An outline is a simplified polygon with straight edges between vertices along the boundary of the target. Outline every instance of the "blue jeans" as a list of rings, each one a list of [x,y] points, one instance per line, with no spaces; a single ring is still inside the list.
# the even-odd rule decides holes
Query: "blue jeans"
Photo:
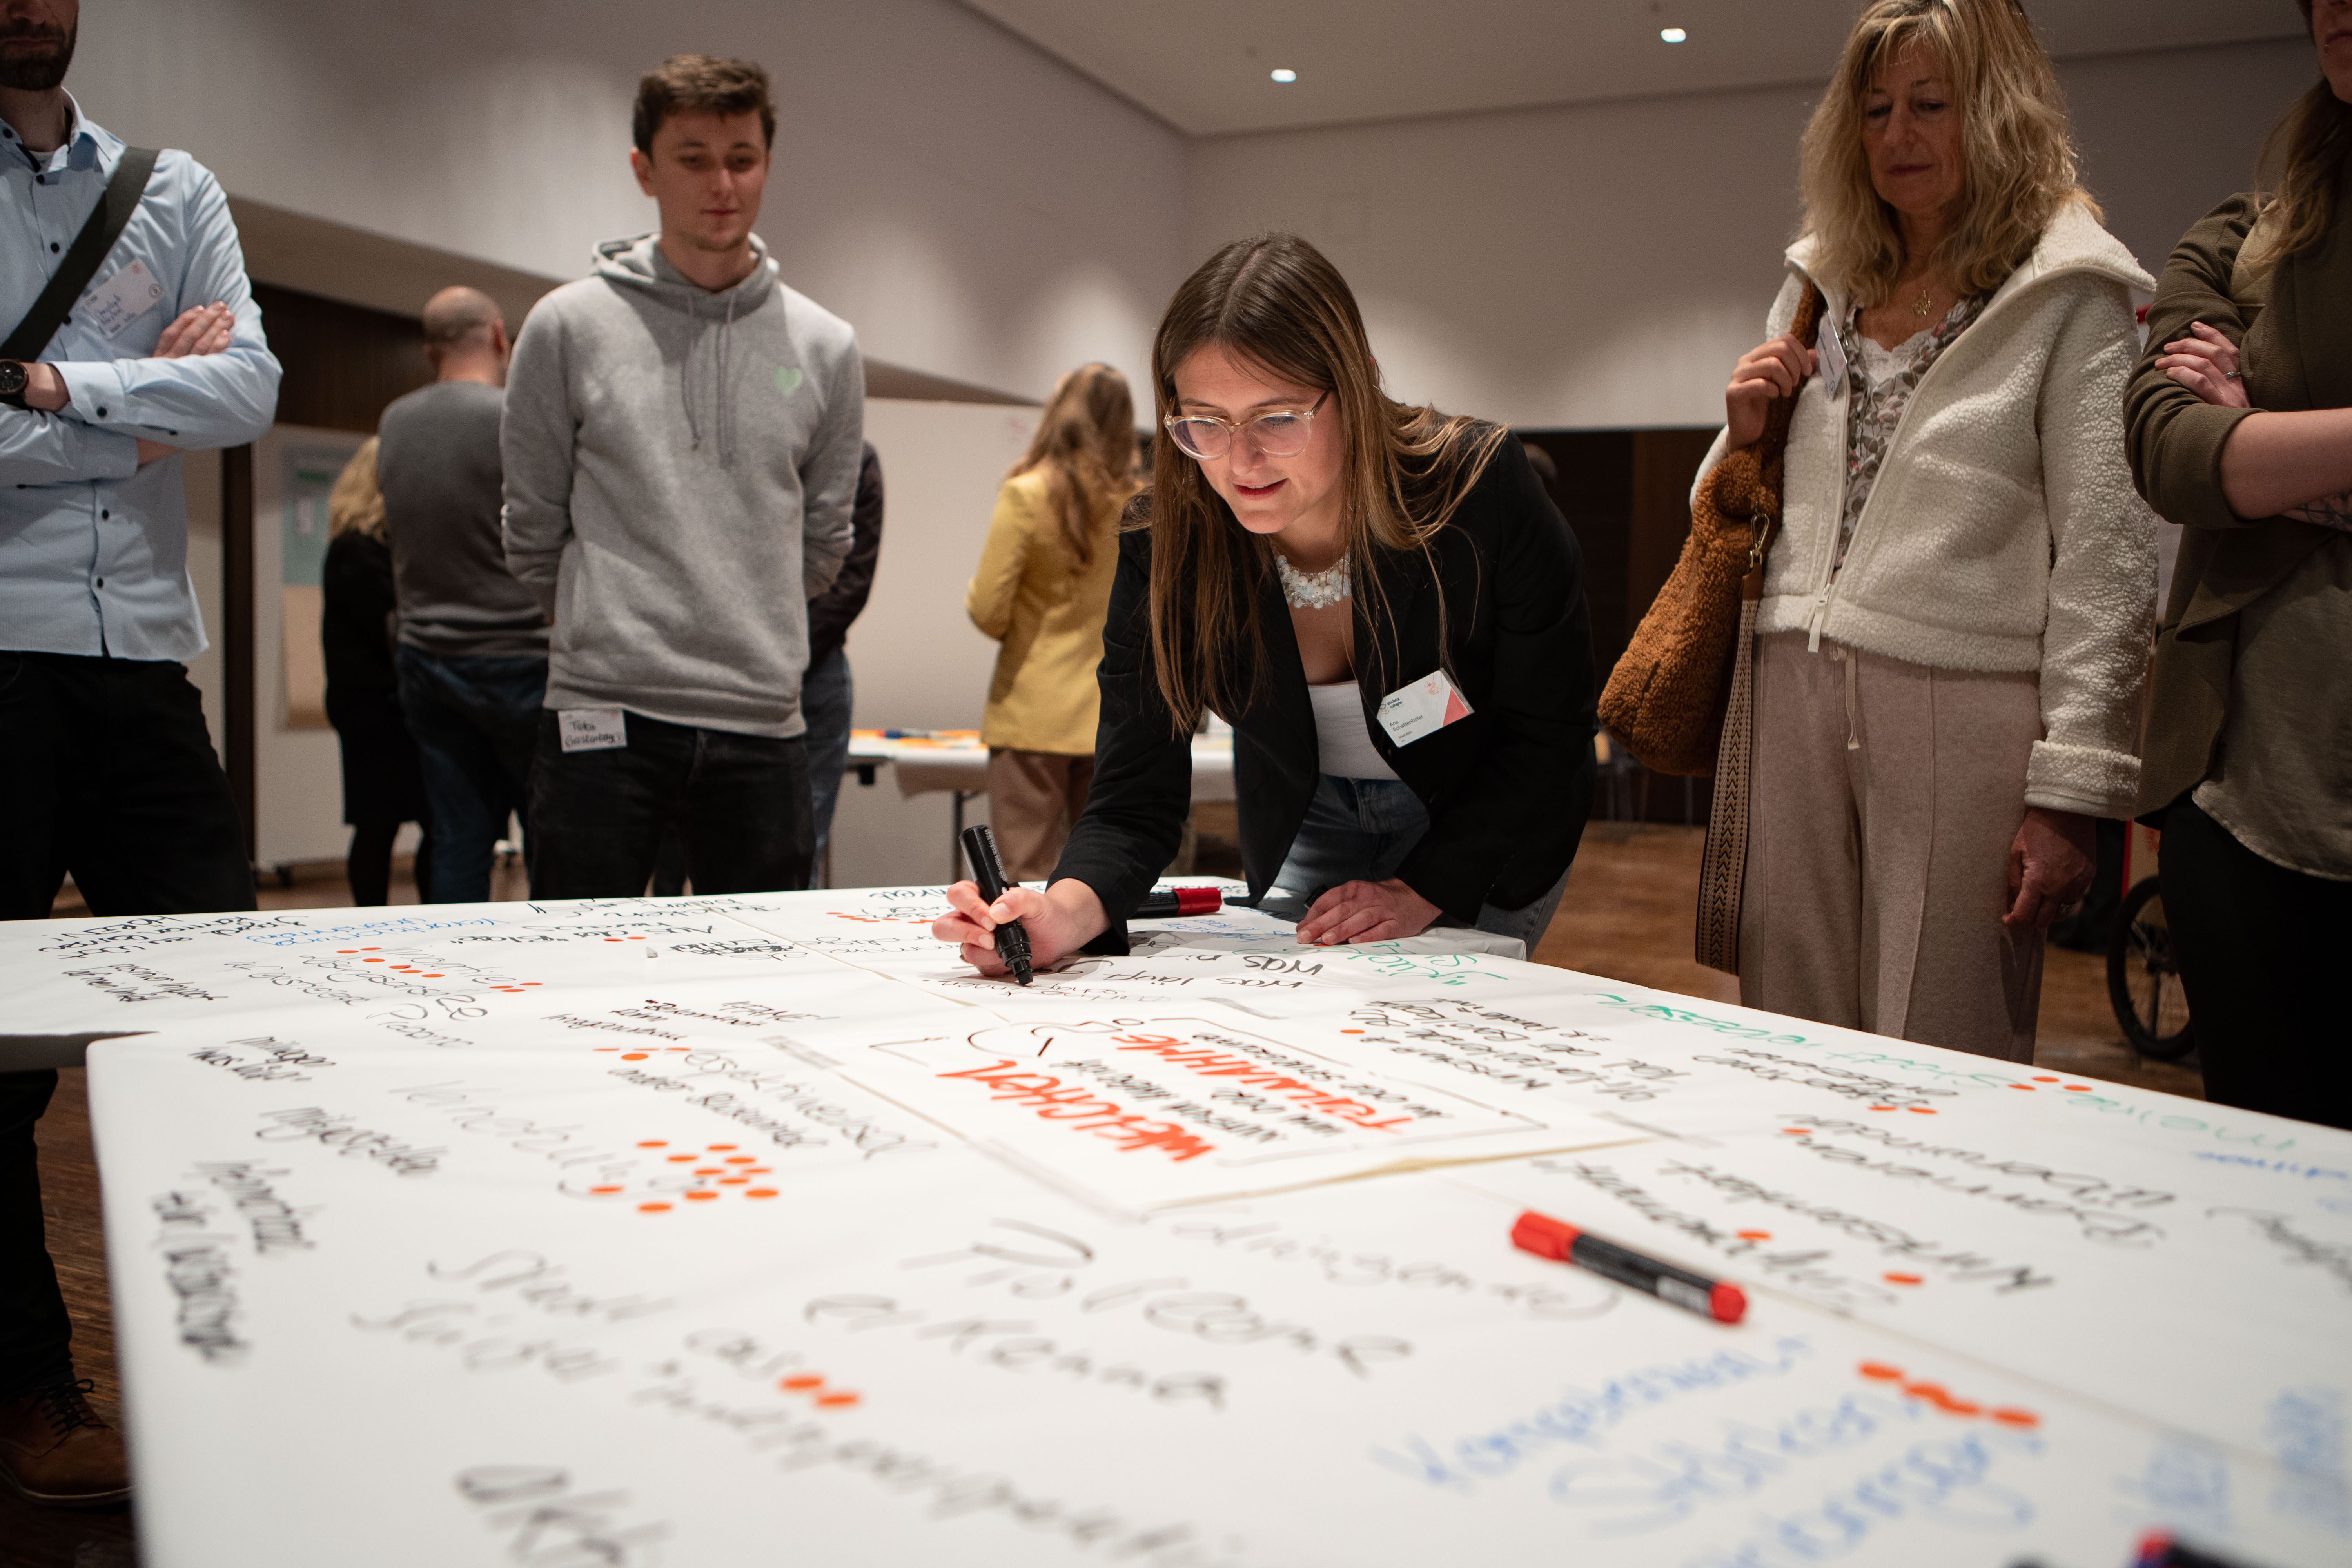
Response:
[[[1260,908],[1283,919],[1300,919],[1319,893],[1350,880],[1388,880],[1430,826],[1426,808],[1410,786],[1399,781],[1357,779],[1323,775],[1275,885],[1287,899],[1269,895]],[[1565,872],[1548,892],[1522,910],[1482,906],[1475,929],[1523,941],[1530,956],[1547,930],[1568,879]],[[1442,916],[1433,928],[1461,923]]]
[[[403,644],[395,657],[401,702],[420,762],[435,840],[429,885],[419,889],[427,903],[487,901],[495,845],[503,837],[510,812],[523,816],[527,851],[530,846],[529,814],[531,771],[538,742],[548,665],[545,658],[528,656],[434,656]]]
[[[847,762],[855,685],[845,649],[836,649],[805,673],[801,689],[801,708],[807,728],[805,736],[814,828],[814,852],[812,883],[823,869],[830,826]]]

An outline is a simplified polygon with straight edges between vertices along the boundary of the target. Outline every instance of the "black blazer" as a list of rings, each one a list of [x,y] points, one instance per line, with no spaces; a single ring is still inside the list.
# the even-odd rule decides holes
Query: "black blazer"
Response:
[[[1547,892],[1570,863],[1589,813],[1594,777],[1595,688],[1590,630],[1578,543],[1515,439],[1506,441],[1431,548],[1436,574],[1417,552],[1378,552],[1375,563],[1392,616],[1392,631],[1376,638],[1360,592],[1353,599],[1357,679],[1373,747],[1429,808],[1431,826],[1396,875],[1448,915],[1468,922],[1484,904],[1520,909]],[[1125,917],[1174,857],[1190,807],[1190,738],[1176,731],[1154,677],[1148,622],[1151,532],[1145,526],[1123,531],[1105,630],[1095,774],[1087,806],[1053,875],[1084,881],[1097,892],[1112,923],[1094,950],[1126,952]],[[1243,858],[1253,901],[1263,896],[1284,863],[1318,782],[1317,728],[1289,616],[1273,572],[1255,585],[1270,667],[1252,705],[1232,715]],[[1454,677],[1473,714],[1405,747],[1396,747],[1372,716],[1386,694],[1438,668],[1440,600]]]

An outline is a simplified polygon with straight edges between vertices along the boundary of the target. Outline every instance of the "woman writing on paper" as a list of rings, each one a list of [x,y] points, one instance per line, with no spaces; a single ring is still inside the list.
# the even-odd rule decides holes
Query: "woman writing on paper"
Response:
[[[1327,259],[1301,238],[1276,234],[1224,246],[1178,289],[1157,332],[1151,369],[1161,429],[1150,491],[1129,505],[1105,630],[1093,792],[1046,890],[1013,889],[992,905],[963,881],[933,931],[985,972],[999,973],[991,933],[1002,921],[1022,919],[1041,965],[1079,948],[1124,952],[1126,916],[1174,855],[1190,803],[1190,734],[1205,710],[1233,723],[1243,856],[1253,898],[1278,889],[1304,906],[1302,941],[1332,943],[1414,935],[1443,920],[1536,942],[1549,921],[1585,820],[1592,784],[1593,685],[1579,549],[1517,442],[1503,429],[1386,397],[1352,292]]]
[[[1003,483],[965,607],[977,628],[1002,646],[981,727],[989,752],[987,781],[992,824],[1009,878],[1016,881],[1047,877],[1085,804],[1093,772],[1103,622],[1117,560],[1116,529],[1121,507],[1134,492],[1138,451],[1131,399],[1125,377],[1108,365],[1091,363],[1063,376],[1049,398],[1027,451]]]
[[[2270,142],[2271,192],[2231,198],[2187,233],[2173,254],[2148,315],[2149,346],[2127,401],[2133,468],[2148,500],[2185,531],[2152,683],[2140,809],[2162,816],[2161,870],[2168,922],[2193,1016],[2210,1100],[2352,1128],[2352,1057],[2345,1052],[2336,970],[2352,941],[2352,724],[2342,678],[2352,632],[2352,0],[2303,0],[2323,78],[2290,111]]]
[[[1793,395],[1780,535],[1769,550],[1757,624],[1751,789],[1740,930],[1741,1001],[1774,1012],[2026,1062],[2033,1053],[2045,928],[2090,885],[2094,818],[2128,814],[2137,793],[2136,710],[2153,615],[2154,521],[2132,490],[2121,429],[2122,393],[2137,349],[2130,290],[2151,283],[2081,189],[2055,75],[2015,0],[1875,0],[1858,19],[1802,142],[1805,222],[1764,343],[1738,363],[1715,455],[1759,439],[1770,402]],[[1826,301],[1814,348],[1784,335],[1810,286]]]

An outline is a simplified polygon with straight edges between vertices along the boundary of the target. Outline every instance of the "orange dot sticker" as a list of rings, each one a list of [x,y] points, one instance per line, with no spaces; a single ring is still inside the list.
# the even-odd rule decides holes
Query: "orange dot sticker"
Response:
[[[739,1145],[731,1142],[728,1143],[712,1143],[706,1146],[709,1150],[715,1152],[730,1152],[739,1149]]]
[[[639,1213],[668,1213],[672,1208],[671,1204],[657,1202],[648,1202],[637,1205]]]
[[[779,1195],[778,1190],[771,1188],[750,1188],[743,1194],[747,1198],[759,1199],[769,1199]]]
[[[1937,1109],[1932,1107],[1917,1106],[1906,1108],[1915,1113],[1925,1114],[1937,1114]]]
[[[1343,1028],[1339,1032],[1344,1034],[1354,1035],[1360,1035],[1366,1032],[1362,1029],[1359,1028]]]
[[[1809,1136],[1812,1130],[1808,1128],[1795,1127],[1788,1127],[1781,1130],[1785,1135],[1803,1136]]]
[[[732,1155],[728,1157],[726,1163],[730,1164],[749,1164],[756,1163],[756,1157],[746,1155]]]
[[[2013,1407],[2001,1407],[1990,1411],[1990,1418],[1997,1423],[2009,1426],[2030,1428],[2040,1426],[2039,1417],[2033,1412]]]
[[[1924,1283],[1923,1278],[1916,1274],[1896,1272],[1887,1272],[1882,1276],[1886,1282],[1907,1287],[1916,1287]]]
[[[593,1186],[589,1189],[593,1194],[608,1194],[619,1193],[625,1190],[621,1185],[604,1184]]]
[[[672,1154],[667,1157],[668,1163],[690,1163],[698,1160],[699,1156],[690,1153]]]
[[[1878,1381],[1899,1381],[1903,1375],[1900,1369],[1882,1363],[1865,1362],[1859,1363],[1857,1370],[1862,1376]]]
[[[2054,1083],[2062,1081],[2058,1077],[2047,1075],[2036,1075],[2034,1079],[2036,1082]]]
[[[1766,1230],[1755,1229],[1746,1229],[1735,1233],[1740,1238],[1752,1241],[1759,1241],[1771,1239],[1771,1233]]]
[[[646,1059],[648,1054],[642,1052],[625,1053],[622,1058],[625,1061],[639,1061]]]
[[[719,1195],[717,1193],[707,1190],[692,1190],[683,1194],[689,1201],[715,1201]]]
[[[1871,1111],[1893,1111],[1899,1108],[1893,1105],[1879,1104],[1867,1107]]]
[[[636,1146],[642,1148],[659,1148],[667,1146],[667,1140],[647,1140],[637,1142]]]
[[[721,1178],[718,1184],[724,1186],[747,1185],[751,1178],[746,1176]]]
[[[2032,1084],[2011,1083],[2008,1087],[2016,1089],[2031,1092],[2036,1091]]]
[[[821,1388],[826,1381],[822,1375],[802,1373],[784,1377],[779,1381],[779,1387],[789,1392],[803,1392]]]
[[[2063,1086],[2065,1092],[2089,1092],[2092,1086],[2074,1084],[2071,1084]]]
[[[819,1395],[814,1402],[819,1408],[834,1409],[852,1407],[859,1404],[860,1396],[855,1393],[836,1392]]]

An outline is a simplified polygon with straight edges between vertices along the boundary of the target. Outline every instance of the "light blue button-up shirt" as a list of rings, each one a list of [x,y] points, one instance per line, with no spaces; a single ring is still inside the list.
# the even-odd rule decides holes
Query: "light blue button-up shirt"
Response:
[[[164,151],[133,216],[89,285],[94,291],[136,259],[163,286],[161,300],[106,337],[84,300],[36,358],[55,364],[70,394],[69,406],[56,415],[0,405],[0,649],[187,661],[208,646],[187,563],[188,533],[180,458],[137,463],[140,437],[180,448],[220,448],[255,440],[271,426],[281,369],[268,349],[226,197],[213,175],[184,152]],[[100,200],[125,143],[83,117],[69,99],[71,131],[66,144],[44,158],[30,154],[13,128],[0,121],[0,337],[26,315]],[[231,345],[221,353],[167,360],[149,357],[164,328],[185,308],[225,302],[236,318]]]

